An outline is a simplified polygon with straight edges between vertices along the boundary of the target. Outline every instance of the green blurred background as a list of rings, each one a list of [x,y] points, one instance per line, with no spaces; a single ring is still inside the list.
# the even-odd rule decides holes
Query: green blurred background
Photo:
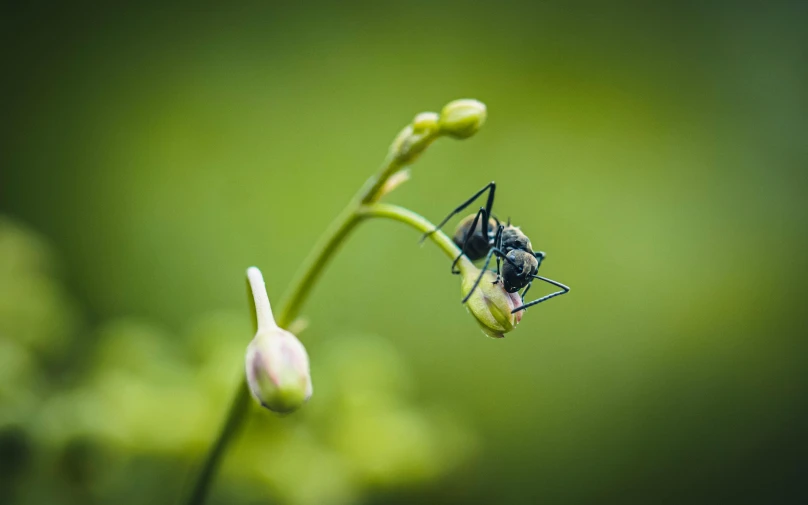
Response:
[[[802,503],[806,496],[806,341],[808,96],[808,10],[803,2],[666,2],[639,4],[498,1],[484,3],[408,1],[387,4],[378,2],[109,4],[31,2],[5,5],[0,16],[4,73],[0,93],[0,503],[173,503],[180,497],[219,425],[238,380],[251,330],[244,290],[244,268],[254,264],[263,269],[271,299],[277,301],[317,237],[381,161],[392,138],[418,111],[438,109],[451,98],[474,97],[488,104],[489,120],[479,135],[468,141],[439,140],[413,167],[413,178],[389,198],[435,220],[491,179],[498,183],[497,213],[514,219],[548,257],[541,272],[572,287],[572,293],[530,310],[520,327],[503,340],[486,339],[459,303],[459,283],[442,254],[430,244],[418,248],[415,232],[392,222],[370,222],[360,227],[334,261],[303,311],[311,324],[301,336],[311,355],[315,395],[295,416],[255,415],[228,456],[209,503],[315,505],[362,503]]]

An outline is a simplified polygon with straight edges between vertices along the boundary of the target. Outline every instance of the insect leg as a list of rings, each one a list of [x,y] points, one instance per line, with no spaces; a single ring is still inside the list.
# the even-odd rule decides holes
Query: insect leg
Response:
[[[470,205],[482,194],[489,190],[486,206],[486,210],[489,216],[493,206],[495,190],[496,186],[494,181],[493,181],[475,193],[472,197],[456,208],[448,215],[432,230],[422,235],[419,243],[423,242],[427,237],[444,226],[452,217],[460,212]],[[487,220],[484,224],[484,228],[487,232],[488,226]]]
[[[532,285],[532,280],[526,287],[522,293],[521,294],[521,299],[524,304],[524,298]]]
[[[502,233],[505,227],[498,223],[497,231],[493,243],[493,247],[497,249],[501,249],[502,241]],[[496,284],[500,280],[501,276],[501,270],[500,257],[496,255],[497,270],[496,268],[497,275],[496,280],[492,283]]]
[[[541,303],[552,298],[566,293],[570,291],[570,288],[556,281],[540,276],[533,276],[534,279],[538,279],[544,281],[562,289],[559,291],[555,292],[523,305],[523,306],[514,309],[511,313],[515,313],[537,304]]]
[[[461,248],[461,252],[453,261],[451,270],[453,274],[458,274],[461,272],[455,268],[457,263],[460,259],[465,253],[466,246],[471,238],[474,234],[481,215],[483,215],[484,220],[486,217],[484,208],[480,208],[473,220],[470,228],[468,233],[464,236],[464,241]]]

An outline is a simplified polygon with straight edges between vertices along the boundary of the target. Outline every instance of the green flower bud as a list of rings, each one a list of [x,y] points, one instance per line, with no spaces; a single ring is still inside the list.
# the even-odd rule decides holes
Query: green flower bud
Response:
[[[313,395],[308,356],[304,347],[294,334],[279,327],[274,320],[261,272],[254,266],[247,270],[248,279],[255,303],[255,313],[257,321],[257,333],[247,348],[246,359],[246,378],[253,397],[263,406],[277,413],[289,413],[299,408]]]
[[[263,406],[275,412],[286,413],[299,409],[312,396],[312,385],[310,376],[308,355],[302,344],[291,332],[278,328],[272,331],[258,333],[248,347],[246,359],[246,376],[251,393]]]
[[[524,310],[512,315],[511,310],[521,305],[521,299],[518,293],[508,293],[504,288],[501,280],[495,283],[496,273],[487,270],[479,284],[466,303],[467,310],[474,316],[484,333],[488,336],[494,338],[503,338],[505,333],[512,331],[521,320]],[[461,265],[462,276],[461,293],[464,298],[469,293],[480,273],[479,269],[467,262],[465,265]]]
[[[403,129],[396,138],[391,146],[391,150],[401,164],[406,164],[411,163],[440,135],[440,129],[438,123],[438,115],[433,112],[425,112],[419,114],[413,119],[412,123]]]
[[[445,134],[458,139],[464,139],[472,136],[478,131],[485,121],[487,115],[486,111],[486,107],[482,102],[472,99],[460,99],[448,103],[441,111],[439,122],[440,130],[441,134]]]
[[[422,112],[415,116],[412,122],[413,130],[417,133],[428,131],[437,131],[439,128],[439,120],[440,116],[434,112]]]

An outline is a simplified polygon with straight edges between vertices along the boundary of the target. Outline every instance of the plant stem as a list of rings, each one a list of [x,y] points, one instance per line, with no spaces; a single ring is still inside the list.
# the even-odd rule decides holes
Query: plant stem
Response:
[[[218,469],[225,451],[230,442],[239,430],[248,413],[251,402],[251,396],[246,381],[242,379],[239,382],[238,389],[229,409],[225,422],[213,445],[206,456],[204,463],[197,477],[192,491],[186,503],[190,505],[202,505],[215,475]]]
[[[363,217],[376,217],[392,219],[401,222],[410,226],[422,233],[427,233],[435,230],[435,225],[420,215],[408,209],[395,205],[379,203],[359,207],[359,215]],[[437,230],[427,236],[433,242],[451,259],[453,260],[460,255],[460,250],[456,245],[446,234],[439,230]],[[467,256],[462,256],[459,264],[468,262]]]
[[[379,192],[388,178],[403,167],[390,153],[378,173],[369,179],[358,193],[334,221],[318,242],[301,267],[291,285],[278,313],[277,324],[282,327],[289,325],[297,316],[304,302],[315,282],[331,258],[347,236],[359,222],[361,218],[358,211],[363,204],[373,200]]]
[[[380,217],[393,219],[407,224],[423,233],[433,230],[435,226],[419,215],[400,207],[375,202],[386,193],[385,183],[396,173],[410,163],[434,140],[443,134],[434,124],[431,130],[424,130],[424,125],[416,132],[413,125],[408,125],[397,137],[378,173],[371,177],[346,207],[332,223],[303,263],[281,304],[275,322],[279,327],[286,328],[296,319],[305,301],[327,264],[356,225],[365,218]],[[247,417],[251,405],[249,389],[245,381],[241,379],[225,422],[214,443],[210,449],[187,502],[188,505],[202,505],[227,447]],[[460,249],[443,233],[439,231],[428,235],[452,260],[460,254]],[[267,323],[266,318],[272,316],[267,299],[263,314],[260,307],[254,313],[258,326]],[[464,255],[459,264],[462,270],[468,262]],[[256,294],[255,303],[263,302]]]
[[[291,284],[287,295],[284,299],[275,321],[278,326],[285,327],[294,321],[312,288],[326,265],[350,232],[365,216],[359,212],[363,205],[377,197],[387,179],[404,166],[390,152],[379,172],[368,180],[358,193],[332,223],[306,259]],[[241,380],[227,415],[226,421],[209,451],[187,501],[187,505],[202,505],[227,447],[247,416],[251,404],[249,390],[245,381]],[[256,324],[256,331],[261,320],[258,313],[254,313]],[[251,307],[255,308],[255,303],[249,303]],[[248,281],[248,293],[251,286]]]
[[[215,475],[218,469],[225,451],[231,440],[237,433],[249,411],[251,393],[245,380],[240,380],[237,391],[232,401],[225,421],[215,441],[209,450],[186,503],[190,505],[202,505]],[[260,288],[263,288],[263,279],[259,269],[248,268],[247,289],[248,305],[250,309],[256,333],[261,326],[261,317],[259,313],[261,302]],[[269,302],[267,298],[265,307],[269,307]],[[271,308],[268,318],[272,319]],[[266,297],[266,290],[263,289],[263,296]],[[262,286],[257,286],[259,281]]]

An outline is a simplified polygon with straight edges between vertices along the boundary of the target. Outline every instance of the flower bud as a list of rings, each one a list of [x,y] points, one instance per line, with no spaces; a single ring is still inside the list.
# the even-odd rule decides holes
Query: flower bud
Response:
[[[438,129],[439,125],[438,125],[440,117],[436,112],[423,112],[416,115],[412,122],[413,129],[417,134],[426,131],[434,131]]]
[[[464,139],[473,135],[478,131],[485,121],[486,117],[486,107],[482,102],[472,99],[459,99],[449,103],[442,109],[439,120],[440,132],[458,139]]]
[[[486,271],[479,284],[466,303],[467,310],[473,315],[486,335],[493,338],[503,338],[505,333],[512,331],[521,320],[524,310],[512,315],[511,311],[522,304],[521,299],[518,293],[509,293],[504,289],[502,281],[494,283],[496,276],[494,272]],[[480,273],[479,269],[470,264],[462,268],[462,276],[461,292],[464,297],[469,293]]]
[[[303,405],[312,395],[312,386],[307,352],[301,342],[291,332],[278,328],[271,331],[258,333],[248,347],[246,358],[246,376],[251,393],[263,406],[275,412],[284,413],[294,411]]]
[[[412,163],[439,135],[440,131],[438,123],[438,115],[433,112],[425,112],[417,115],[410,124],[401,131],[394,141],[391,147],[392,152],[400,163],[405,164]]]
[[[294,334],[279,327],[274,320],[261,272],[254,266],[247,270],[248,283],[254,297],[257,326],[256,335],[247,348],[246,359],[246,376],[250,392],[262,406],[279,413],[291,412],[302,406],[313,395],[308,356],[304,347]]]

